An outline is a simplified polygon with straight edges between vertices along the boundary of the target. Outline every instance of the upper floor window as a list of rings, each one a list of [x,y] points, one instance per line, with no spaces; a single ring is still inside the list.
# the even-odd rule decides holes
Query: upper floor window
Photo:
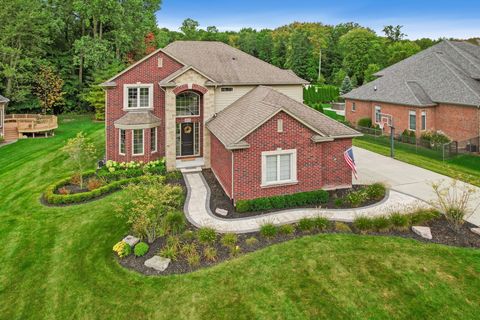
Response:
[[[153,85],[146,84],[148,85],[125,85],[125,109],[146,108],[153,108]]]
[[[221,90],[221,92],[233,92],[233,87],[222,87]]]
[[[200,115],[200,99],[199,95],[193,92],[185,92],[177,95],[176,100],[176,116],[196,116]]]

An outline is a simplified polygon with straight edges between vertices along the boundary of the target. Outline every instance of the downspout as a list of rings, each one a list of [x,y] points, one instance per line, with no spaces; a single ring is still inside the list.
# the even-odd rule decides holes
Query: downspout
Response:
[[[234,153],[235,152],[231,151],[231,194],[232,200],[234,203]]]

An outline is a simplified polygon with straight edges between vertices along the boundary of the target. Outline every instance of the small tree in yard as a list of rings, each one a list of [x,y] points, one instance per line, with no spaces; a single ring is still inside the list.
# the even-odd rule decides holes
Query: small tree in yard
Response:
[[[83,188],[83,172],[94,163],[96,151],[94,144],[92,143],[90,139],[86,138],[83,132],[79,132],[76,137],[68,140],[66,145],[62,149],[69,156],[71,163],[79,177],[79,185],[82,190]]]
[[[433,183],[432,187],[437,197],[436,201],[430,203],[441,212],[443,212],[447,220],[455,232],[459,231],[464,222],[473,212],[470,212],[468,207],[470,198],[475,192],[475,190],[467,185],[462,183],[455,179],[450,183],[444,187],[443,182],[437,183]]]
[[[165,185],[162,177],[156,177],[152,176],[145,182],[138,184],[131,184],[124,188],[126,194],[124,198],[127,200],[117,205],[116,211],[120,217],[127,218],[127,223],[129,223],[135,235],[147,240],[148,243],[152,243],[157,237],[159,231],[163,224],[165,215],[170,212],[180,209],[183,201],[183,194],[180,186]]]
[[[62,89],[64,82],[57,73],[56,74],[52,68],[47,66],[41,66],[40,70],[35,79],[35,83],[33,89],[34,93],[38,98],[40,102],[42,109],[43,114],[46,114],[47,111],[52,109],[54,105],[61,101],[63,97],[63,93]]]
[[[340,92],[342,95],[347,93],[351,91],[353,88],[351,81],[349,76],[347,74],[344,79],[341,85]]]

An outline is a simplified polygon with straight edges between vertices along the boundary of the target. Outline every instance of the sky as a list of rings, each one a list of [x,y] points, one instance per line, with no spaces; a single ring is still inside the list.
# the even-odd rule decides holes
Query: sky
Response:
[[[230,30],[237,31],[244,27],[250,27],[258,29],[267,28],[272,29],[295,21],[306,22],[321,22],[325,24],[335,24],[352,21],[373,29],[379,34],[385,25],[403,25],[403,32],[407,34],[407,38],[412,39],[427,37],[436,39],[441,37],[452,38],[462,38],[480,37],[480,0],[435,0],[395,0],[391,1],[379,0],[316,0],[275,0],[240,0],[234,1],[222,0],[163,0],[162,8],[157,14],[157,22],[159,26],[178,31],[183,19],[190,18],[199,21],[201,29],[210,26],[215,26],[222,31]]]

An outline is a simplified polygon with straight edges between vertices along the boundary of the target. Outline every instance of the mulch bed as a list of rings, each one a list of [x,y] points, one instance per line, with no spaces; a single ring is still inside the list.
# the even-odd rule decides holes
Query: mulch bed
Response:
[[[210,189],[211,193],[210,196],[210,207],[213,214],[221,218],[230,219],[249,217],[256,216],[279,211],[287,210],[290,208],[250,212],[244,212],[240,213],[236,211],[232,202],[226,194],[213,173],[210,169],[205,169],[201,171]],[[326,203],[321,205],[322,208],[327,209],[343,209],[350,208],[346,205],[341,205],[339,206],[334,203],[337,198],[342,198],[351,192],[362,188],[362,185],[355,185],[351,188],[332,190],[328,191],[329,195],[329,201]],[[224,209],[228,211],[228,215],[226,216],[218,215],[215,211],[216,208]],[[361,207],[368,206],[380,202],[375,200],[371,200],[362,204]],[[302,206],[302,208],[312,208],[316,207],[312,205],[310,206]]]
[[[215,262],[207,261],[203,256],[203,250],[205,246],[194,240],[197,245],[197,250],[200,254],[201,258],[201,262],[198,266],[192,267],[188,264],[187,260],[179,253],[176,260],[171,262],[167,269],[162,272],[144,266],[144,261],[157,254],[166,242],[166,238],[164,237],[158,239],[151,244],[149,252],[143,257],[136,257],[132,255],[122,259],[117,258],[117,260],[122,266],[146,275],[159,275],[182,274],[209,267],[231,259],[236,258],[231,256],[228,248],[222,245],[220,241],[221,235],[218,235],[217,240],[212,246],[217,250],[217,259]],[[457,234],[450,228],[445,218],[441,217],[423,224],[431,228],[433,239],[429,240],[422,238],[410,230],[402,231],[393,230],[386,232],[369,232],[365,235],[382,236],[394,236],[416,240],[427,243],[434,243],[460,247],[480,248],[480,237],[469,230],[474,226],[466,222],[461,228],[460,232]],[[242,249],[240,255],[251,252],[256,251],[271,245],[276,244],[309,235],[342,233],[335,230],[333,222],[328,229],[322,231],[318,230],[304,231],[296,229],[291,235],[278,234],[274,237],[270,239],[265,238],[258,232],[237,235],[238,239],[237,245]],[[245,240],[254,236],[258,241],[255,245],[250,246],[246,244]],[[345,223],[352,229],[354,234],[361,235],[354,228],[351,223]],[[197,229],[193,226],[189,224],[188,229],[194,231]]]

